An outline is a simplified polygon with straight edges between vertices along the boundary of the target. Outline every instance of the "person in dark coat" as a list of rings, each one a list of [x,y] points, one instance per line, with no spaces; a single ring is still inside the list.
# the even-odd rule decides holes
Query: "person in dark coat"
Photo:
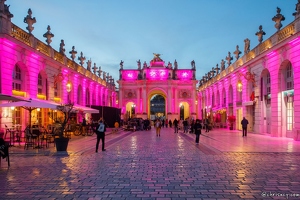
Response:
[[[178,120],[175,118],[173,122],[174,128],[174,133],[178,133]]]
[[[172,122],[170,118],[169,123],[169,127],[172,128]]]
[[[96,154],[98,151],[98,150],[100,139],[102,140],[102,151],[106,151],[105,146],[105,138],[106,126],[103,121],[104,120],[100,119],[95,131],[97,135],[96,150]]]
[[[245,136],[246,138],[247,134],[247,129],[248,121],[244,116],[243,119],[241,122],[243,133],[243,138]]]
[[[196,136],[196,141],[195,139],[196,144],[199,144],[199,141],[201,132],[202,126],[199,119],[197,119],[195,125],[194,124],[194,129]]]

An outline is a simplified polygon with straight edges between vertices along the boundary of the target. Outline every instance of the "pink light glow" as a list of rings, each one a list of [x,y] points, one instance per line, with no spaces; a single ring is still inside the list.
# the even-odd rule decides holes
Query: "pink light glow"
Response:
[[[274,55],[275,54],[277,53],[274,51],[271,52],[266,55],[269,57]]]
[[[31,52],[31,56],[37,59],[38,58],[40,57],[36,54],[32,53]]]
[[[300,42],[300,38],[298,38],[300,37],[296,38],[293,40],[289,42],[289,44],[294,45],[298,44]]]
[[[179,70],[177,71],[177,75],[180,81],[181,80],[191,80],[192,78],[192,73],[193,75],[192,70]]]
[[[122,79],[127,80],[137,80],[138,72],[137,70],[123,70],[122,75]]]
[[[147,72],[147,79],[152,80],[167,80],[168,76],[168,70],[166,69],[148,69]]]
[[[68,73],[68,70],[64,69],[63,71],[67,73]]]
[[[15,46],[13,45],[15,44],[5,39],[3,40],[4,42],[4,44],[6,44],[11,47]]]

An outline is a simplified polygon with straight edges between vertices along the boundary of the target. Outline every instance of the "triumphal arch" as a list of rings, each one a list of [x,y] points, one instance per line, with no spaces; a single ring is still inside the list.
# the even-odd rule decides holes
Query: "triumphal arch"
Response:
[[[119,70],[120,76],[118,81],[119,85],[119,98],[118,103],[121,110],[121,118],[124,119],[131,117],[138,117],[152,119],[156,117],[161,117],[173,120],[173,119],[188,118],[196,118],[196,107],[197,103],[196,98],[196,86],[197,82],[196,77],[196,69],[195,62],[191,60],[191,68],[187,69],[179,69],[176,59],[173,64],[169,62],[167,64],[161,59],[160,54],[154,53],[154,58],[148,63],[145,61],[142,65],[139,59],[137,62],[137,69],[123,69],[123,61],[121,61]]]

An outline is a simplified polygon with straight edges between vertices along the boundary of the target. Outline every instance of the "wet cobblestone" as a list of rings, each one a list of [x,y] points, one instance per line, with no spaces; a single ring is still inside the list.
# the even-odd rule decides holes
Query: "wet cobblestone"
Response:
[[[211,132],[208,138],[203,133],[198,146],[194,142],[194,135],[174,134],[172,129],[163,129],[160,137],[156,137],[154,130],[139,132],[124,132],[108,135],[106,143],[106,152],[95,153],[95,137],[72,138],[67,153],[56,153],[54,147],[37,151],[31,150],[24,150],[20,147],[11,147],[11,167],[7,168],[6,162],[2,160],[0,171],[0,199],[165,199],[278,199],[300,199],[300,168],[299,163],[300,157],[299,142],[285,141],[288,145],[293,145],[294,150],[290,152],[284,152],[283,141],[271,142],[267,152],[265,148],[250,150],[251,143],[255,146],[259,137],[268,140],[268,136],[256,136],[249,134],[245,149],[235,146],[241,143],[246,143],[236,134],[224,133],[217,130]],[[217,145],[218,139],[223,140]],[[283,148],[279,150],[278,145]]]

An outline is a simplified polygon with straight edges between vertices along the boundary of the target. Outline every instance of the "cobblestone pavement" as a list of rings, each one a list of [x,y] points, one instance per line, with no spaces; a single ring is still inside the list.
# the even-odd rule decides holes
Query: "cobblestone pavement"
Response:
[[[68,153],[57,153],[54,147],[38,150],[24,150],[23,146],[10,148],[11,165],[8,169],[6,161],[2,160],[0,171],[0,199],[134,199],[284,199],[300,199],[300,142],[282,138],[275,138],[265,135],[248,134],[247,138],[242,138],[240,132],[223,129],[217,129],[201,135],[199,145],[194,143],[195,136],[191,134],[175,133],[171,128],[163,128],[160,137],[156,137],[155,131],[122,132],[106,135],[106,152],[95,153],[95,136],[89,137],[72,137],[68,147]]]

